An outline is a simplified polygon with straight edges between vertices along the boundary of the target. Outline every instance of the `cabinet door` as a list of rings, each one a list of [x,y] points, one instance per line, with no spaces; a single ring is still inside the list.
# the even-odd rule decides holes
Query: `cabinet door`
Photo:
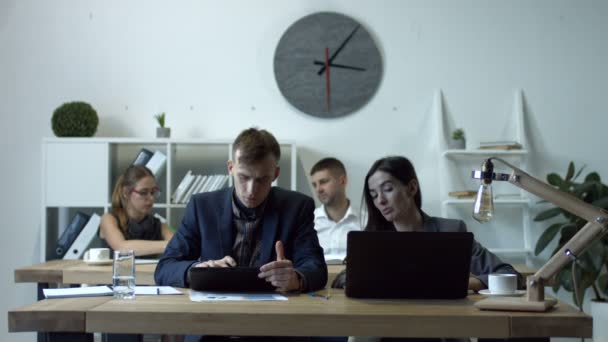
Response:
[[[44,146],[44,165],[45,206],[67,207],[72,206],[104,206],[109,200],[108,169],[108,144],[102,143],[47,142]]]

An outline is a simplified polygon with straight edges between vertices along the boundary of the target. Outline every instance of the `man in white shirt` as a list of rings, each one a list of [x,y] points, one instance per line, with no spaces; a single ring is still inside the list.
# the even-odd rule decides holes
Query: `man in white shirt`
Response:
[[[315,216],[314,227],[317,232],[320,243],[324,250],[325,259],[327,263],[341,262],[346,256],[347,233],[352,230],[361,230],[361,225],[357,210],[351,203],[346,196],[347,176],[344,164],[335,158],[324,158],[317,162],[312,168],[310,172],[313,188],[319,200],[322,204],[314,212]]]

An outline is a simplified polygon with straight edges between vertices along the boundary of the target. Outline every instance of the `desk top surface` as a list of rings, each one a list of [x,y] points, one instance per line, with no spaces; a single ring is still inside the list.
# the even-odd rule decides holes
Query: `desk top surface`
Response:
[[[215,334],[301,336],[340,336],[463,337],[467,336],[486,337],[533,337],[550,336],[573,337],[580,336],[591,337],[592,318],[562,303],[547,313],[480,311],[472,305],[483,296],[473,295],[461,300],[376,300],[347,298],[342,290],[329,290],[330,300],[303,294],[289,296],[289,301],[267,302],[191,302],[185,289],[186,295],[150,296],[139,296],[134,300],[116,300],[110,297],[78,298],[43,300],[24,307],[9,311],[9,331],[53,331],[172,334]]]
[[[38,264],[19,268],[14,271],[15,282],[55,283],[72,284],[112,284],[112,265],[89,265],[81,260],[53,260]],[[157,264],[137,264],[136,268],[137,285],[154,285],[154,272]],[[338,273],[344,269],[345,265],[328,265],[329,278],[328,285]],[[536,271],[525,265],[514,265],[517,271],[521,273],[525,276],[533,274]]]

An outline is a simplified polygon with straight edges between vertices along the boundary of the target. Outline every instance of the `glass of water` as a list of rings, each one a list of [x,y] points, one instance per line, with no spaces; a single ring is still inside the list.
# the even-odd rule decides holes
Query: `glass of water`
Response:
[[[113,294],[114,298],[125,299],[135,299],[135,256],[133,250],[121,250],[119,251],[114,251],[113,270]]]

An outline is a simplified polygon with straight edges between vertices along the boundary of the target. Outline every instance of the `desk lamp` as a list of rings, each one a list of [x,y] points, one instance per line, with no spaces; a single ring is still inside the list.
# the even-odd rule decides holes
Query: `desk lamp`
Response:
[[[481,179],[481,185],[477,194],[473,212],[473,218],[482,223],[490,221],[493,214],[493,201],[491,189],[491,184],[493,180],[510,182],[516,186],[552,203],[561,208],[588,221],[577,233],[532,276],[528,276],[526,280],[527,293],[525,298],[504,297],[500,298],[488,298],[476,303],[477,308],[488,310],[537,311],[546,311],[555,305],[556,301],[552,299],[545,299],[544,290],[545,283],[559,271],[569,262],[573,260],[595,241],[608,231],[608,212],[583,201],[570,194],[559,190],[529,175],[520,169],[499,158],[491,157],[483,162],[481,171],[475,169],[472,173],[472,178]],[[513,170],[510,174],[494,173],[494,166],[492,160],[498,161]]]

